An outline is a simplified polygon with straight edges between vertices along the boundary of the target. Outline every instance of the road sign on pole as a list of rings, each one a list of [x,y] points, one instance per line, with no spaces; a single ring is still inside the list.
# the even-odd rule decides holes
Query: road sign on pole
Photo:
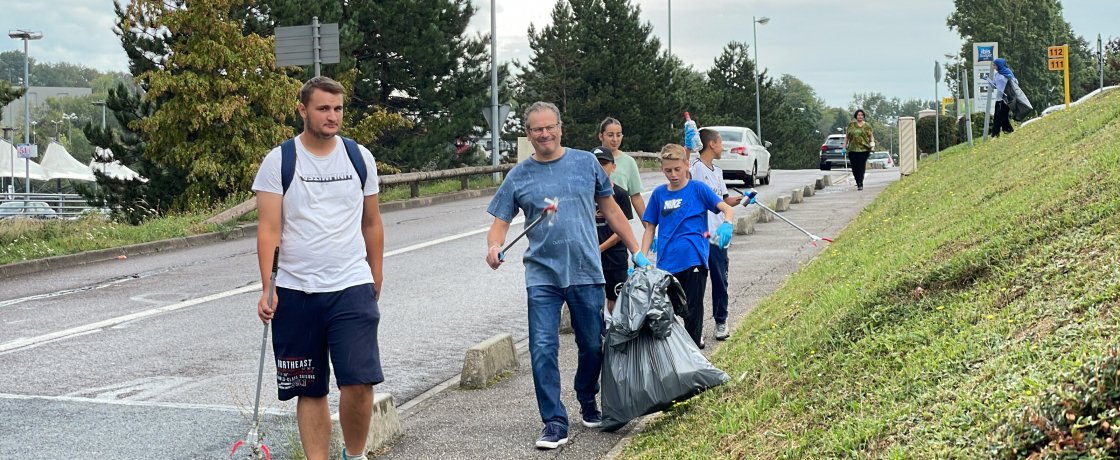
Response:
[[[508,104],[503,104],[498,106],[498,116],[500,121],[498,127],[500,129],[502,121],[506,120],[512,107]],[[494,124],[492,118],[492,112],[491,108],[481,109],[481,111],[489,128],[494,129]]]
[[[315,75],[319,77],[319,64],[334,64],[340,62],[339,31],[337,23],[319,24],[316,16],[312,24],[306,25],[283,27],[276,27],[275,32],[276,42],[275,47],[276,63],[278,67],[311,65],[315,65]]]
[[[1051,46],[1047,47],[1048,69],[1052,71],[1063,71],[1065,104],[1068,110],[1070,103],[1070,94],[1068,52],[1068,44],[1063,45]]]

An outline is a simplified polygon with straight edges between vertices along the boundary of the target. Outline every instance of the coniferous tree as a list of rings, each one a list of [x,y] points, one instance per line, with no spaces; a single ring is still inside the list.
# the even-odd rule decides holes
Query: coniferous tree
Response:
[[[960,54],[969,64],[965,65],[971,72],[972,42],[999,42],[999,55],[1007,60],[1019,81],[1021,87],[1037,111],[1060,101],[1064,85],[1062,72],[1048,70],[1046,51],[1047,46],[1068,44],[1070,51],[1070,84],[1071,98],[1075,100],[1085,94],[1090,79],[1096,78],[1096,67],[1091,59],[1087,42],[1073,34],[1071,26],[1062,16],[1060,0],[954,0],[954,10],[946,20],[949,27],[956,29],[964,41]],[[956,82],[956,66],[950,66],[949,81]],[[1058,88],[1053,93],[1049,88]]]
[[[357,112],[354,127],[384,122],[389,124],[379,124],[379,143],[368,145],[380,162],[387,162],[409,169],[436,169],[456,164],[460,159],[448,148],[457,137],[474,138],[486,131],[480,110],[489,106],[489,74],[488,37],[468,36],[465,29],[476,10],[468,0],[420,0],[408,2],[353,2],[338,0],[310,3],[292,0],[263,0],[259,6],[259,14],[267,19],[252,26],[258,28],[310,24],[312,16],[318,16],[320,23],[337,22],[340,28],[341,63],[323,67],[324,75],[342,75],[355,69],[352,94],[348,94],[347,109]]]
[[[681,126],[686,105],[677,99],[681,94],[669,85],[675,64],[660,50],[660,41],[652,36],[652,26],[640,21],[640,9],[628,0],[560,0],[552,9],[552,23],[538,31],[534,26],[528,30],[532,54],[527,65],[517,64],[522,72],[519,84],[519,99],[526,102],[541,100],[556,103],[561,110],[564,123],[564,143],[575,147],[590,148],[600,143],[596,137],[599,122],[608,115],[622,121],[626,137],[623,149],[655,151],[667,142],[681,142],[670,130],[671,123]]]

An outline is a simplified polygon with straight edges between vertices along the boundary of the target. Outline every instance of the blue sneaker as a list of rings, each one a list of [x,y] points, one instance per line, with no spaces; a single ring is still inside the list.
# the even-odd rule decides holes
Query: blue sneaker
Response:
[[[597,428],[601,427],[602,421],[602,417],[601,413],[598,409],[596,403],[594,401],[582,405],[580,412],[581,412],[581,421],[584,426],[590,428]]]
[[[555,449],[568,442],[567,429],[554,424],[546,424],[543,430],[540,438],[536,441],[535,446],[539,449]]]

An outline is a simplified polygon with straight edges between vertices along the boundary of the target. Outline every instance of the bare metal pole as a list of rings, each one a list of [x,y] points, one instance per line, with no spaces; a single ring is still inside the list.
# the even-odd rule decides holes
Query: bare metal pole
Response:
[[[503,120],[499,120],[498,89],[497,64],[496,39],[496,0],[491,0],[491,121],[491,135],[492,139],[491,146],[491,165],[496,166],[499,164],[498,157],[500,150],[500,130]],[[496,183],[501,180],[501,174],[495,170],[492,176],[492,180]]]
[[[321,61],[320,30],[320,25],[317,16],[312,18],[313,46],[313,57],[314,73],[316,77],[321,76],[320,67]]]

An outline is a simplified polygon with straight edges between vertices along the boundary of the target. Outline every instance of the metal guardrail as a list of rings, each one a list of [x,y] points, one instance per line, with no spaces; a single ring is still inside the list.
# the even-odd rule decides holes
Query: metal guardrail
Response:
[[[435,171],[426,171],[379,176],[379,184],[383,186],[389,185],[410,184],[410,197],[415,198],[420,197],[420,182],[460,177],[460,190],[467,190],[469,186],[469,180],[470,176],[499,172],[503,173],[507,172],[515,166],[514,164],[501,164],[497,165],[466,167]]]
[[[5,193],[0,196],[3,198],[0,203],[29,201],[30,202],[44,202],[55,212],[57,218],[71,219],[76,218],[91,209],[83,196],[75,194],[9,193]]]

